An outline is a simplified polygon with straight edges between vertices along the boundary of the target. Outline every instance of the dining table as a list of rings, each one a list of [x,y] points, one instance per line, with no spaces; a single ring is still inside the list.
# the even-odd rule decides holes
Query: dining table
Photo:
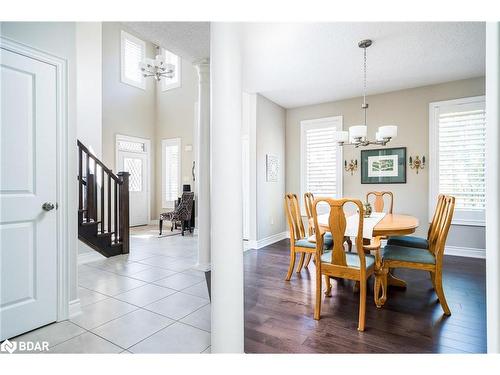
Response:
[[[387,238],[391,236],[399,236],[413,234],[420,224],[418,218],[404,214],[400,214],[386,213],[373,227],[371,237],[378,237]],[[403,280],[397,277],[390,271],[387,275],[387,285],[397,287],[406,288],[406,282]],[[325,231],[330,231],[329,224],[329,213],[318,215],[318,225]],[[381,301],[376,299],[376,303],[379,308],[385,302],[385,295]],[[371,241],[366,234],[364,234],[364,243]],[[380,273],[381,269],[377,269],[375,275],[377,277],[381,277]],[[370,218],[366,218],[363,220],[370,220]],[[358,214],[353,214],[357,217]]]

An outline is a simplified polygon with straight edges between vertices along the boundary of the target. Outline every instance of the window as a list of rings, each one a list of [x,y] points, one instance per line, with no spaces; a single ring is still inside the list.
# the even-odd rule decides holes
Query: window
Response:
[[[143,89],[145,89],[145,79],[140,69],[140,64],[145,57],[145,49],[146,47],[145,42],[122,30],[121,33],[121,82]]]
[[[438,194],[442,193],[455,196],[456,200],[453,224],[485,226],[485,135],[486,129],[485,106],[485,96],[467,98],[431,103],[429,108],[430,118],[429,132],[430,140],[430,191],[429,216],[432,217],[435,207]]]
[[[172,139],[166,139],[162,140],[162,196],[163,208],[174,208],[174,204],[180,193],[181,171],[181,158],[180,154],[181,146],[181,138],[174,138]]]
[[[175,66],[174,75],[172,78],[168,78],[164,77],[161,80],[161,87],[162,91],[166,91],[171,89],[181,87],[181,61],[180,57],[167,50],[163,49],[162,52],[166,64],[172,64]]]
[[[342,130],[342,116],[333,117],[304,121],[301,122],[301,197],[306,192],[312,192],[315,196],[332,197],[337,198],[342,196],[342,153],[341,148],[336,144],[334,135],[336,130]]]

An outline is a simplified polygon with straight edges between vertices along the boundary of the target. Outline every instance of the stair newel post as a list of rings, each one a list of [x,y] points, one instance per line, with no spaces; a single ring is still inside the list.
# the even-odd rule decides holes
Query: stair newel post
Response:
[[[129,175],[131,175],[127,172],[120,172],[116,175],[120,178],[119,193],[119,227],[120,239],[122,243],[122,253],[126,254],[129,253]]]

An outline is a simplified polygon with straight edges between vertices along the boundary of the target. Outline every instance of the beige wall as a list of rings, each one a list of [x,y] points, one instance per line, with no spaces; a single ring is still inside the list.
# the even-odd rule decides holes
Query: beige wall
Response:
[[[195,105],[198,99],[198,75],[194,66],[189,61],[182,59],[181,84],[179,88],[172,89],[161,92],[161,85],[158,85],[156,97],[156,110],[157,110],[155,135],[156,139],[156,159],[158,162],[156,166],[157,186],[155,201],[152,211],[152,215],[156,218],[163,211],[161,195],[162,168],[161,159],[162,155],[161,144],[162,139],[175,138],[181,138],[181,184],[191,184],[192,192],[194,189],[194,184],[191,173],[195,147],[193,138],[195,122]],[[185,151],[185,145],[192,145],[192,151]]]
[[[429,121],[428,108],[430,102],[485,94],[485,84],[484,77],[476,78],[370,96],[366,99],[370,106],[368,112],[369,137],[374,138],[376,129],[379,125],[388,124],[398,125],[398,137],[391,142],[389,147],[407,147],[407,156],[424,155],[429,159],[428,125]],[[286,191],[300,193],[300,121],[331,116],[343,115],[343,128],[362,123],[361,98],[353,98],[345,100],[290,109],[286,111]],[[366,192],[374,190],[389,190],[394,192],[395,196],[394,212],[413,214],[419,218],[421,224],[416,234],[425,236],[428,226],[428,192],[429,178],[428,169],[424,169],[417,175],[414,170],[407,168],[407,184],[379,184],[361,185],[360,168],[353,176],[344,171],[344,196],[364,199]],[[451,230],[447,245],[485,249],[484,227],[454,226]],[[343,160],[357,159],[360,164],[360,149],[345,146]]]
[[[287,230],[283,209],[283,197],[285,193],[285,120],[286,118],[285,109],[264,97],[257,94],[256,113],[256,160],[257,166],[256,171],[257,231],[257,240],[261,240],[271,236],[279,234]],[[270,182],[266,181],[266,154],[272,154],[277,156],[280,164],[279,176],[277,182]]]
[[[156,108],[156,84],[153,79],[146,80],[146,90],[141,89],[121,82],[120,65],[120,33],[122,29],[132,34],[135,34],[123,27],[120,23],[110,22],[103,22],[102,27],[102,151],[103,162],[114,171],[118,172],[115,165],[115,139],[117,134],[132,136],[150,139],[152,147],[151,154],[150,179],[151,200],[153,204],[155,197],[155,186],[156,182],[155,175],[155,144],[154,140],[155,134]],[[156,53],[154,46],[147,41],[146,46],[146,57],[154,57]]]

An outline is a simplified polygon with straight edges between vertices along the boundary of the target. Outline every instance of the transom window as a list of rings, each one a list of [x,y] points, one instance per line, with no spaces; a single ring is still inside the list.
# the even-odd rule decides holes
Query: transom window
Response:
[[[121,33],[121,82],[143,89],[146,89],[145,80],[140,69],[140,64],[145,57],[145,53],[146,45],[144,41],[122,30]]]
[[[453,222],[455,224],[484,226],[485,216],[485,135],[486,131],[485,100],[484,96],[430,103],[430,204],[429,211],[432,215],[436,203],[437,195],[441,193],[455,196],[456,200],[455,212]]]
[[[175,75],[171,78],[163,77],[161,80],[161,87],[162,91],[166,91],[171,89],[181,87],[181,60],[179,56],[165,49],[161,50],[165,60],[165,63],[175,65]]]

